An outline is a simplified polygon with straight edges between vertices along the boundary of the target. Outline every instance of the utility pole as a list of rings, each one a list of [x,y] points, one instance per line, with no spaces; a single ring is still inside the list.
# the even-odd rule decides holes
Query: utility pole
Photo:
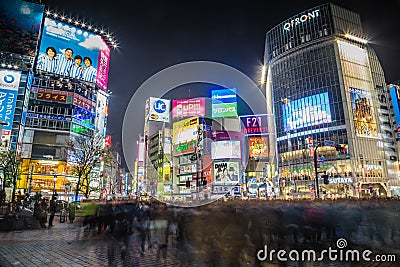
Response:
[[[315,147],[314,152],[314,160],[315,176],[315,187],[316,185],[315,192],[315,196],[317,200],[319,197],[319,187],[318,176],[317,159],[318,161],[317,149],[322,145],[320,144],[319,144]]]

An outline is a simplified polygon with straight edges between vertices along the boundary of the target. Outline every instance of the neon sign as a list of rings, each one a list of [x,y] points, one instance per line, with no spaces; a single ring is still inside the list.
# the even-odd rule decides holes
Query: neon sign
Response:
[[[318,17],[319,17],[319,9],[315,10],[306,14],[304,14],[299,17],[295,18],[289,22],[288,22],[283,25],[283,29],[287,31],[290,31],[293,27],[298,25],[315,18]]]

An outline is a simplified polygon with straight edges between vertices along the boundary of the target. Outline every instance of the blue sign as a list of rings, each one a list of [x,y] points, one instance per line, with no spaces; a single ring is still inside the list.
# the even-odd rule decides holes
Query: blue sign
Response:
[[[283,110],[283,116],[284,130],[289,131],[300,128],[319,125],[324,123],[328,123],[332,122],[330,106],[329,101],[329,97],[327,92],[309,96],[291,101],[291,100],[286,98],[283,102],[282,108]]]
[[[7,122],[7,125],[4,125],[3,130],[11,130],[13,121],[15,107],[18,91],[14,90],[0,89],[0,121],[4,121]]]
[[[166,104],[161,100],[157,100],[154,104],[154,110],[158,113],[164,113],[166,110]]]
[[[390,87],[390,92],[392,100],[393,108],[395,117],[397,133],[398,133],[398,138],[400,138],[400,113],[399,104],[399,100],[396,87],[395,86],[391,86],[393,87]]]

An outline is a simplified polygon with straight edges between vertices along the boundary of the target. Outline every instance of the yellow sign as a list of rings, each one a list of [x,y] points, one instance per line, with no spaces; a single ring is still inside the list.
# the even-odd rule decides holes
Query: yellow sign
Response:
[[[176,122],[173,125],[173,136],[172,140],[173,144],[175,144],[185,142],[196,139],[197,137],[197,129],[199,122],[198,117],[190,117],[190,118]]]

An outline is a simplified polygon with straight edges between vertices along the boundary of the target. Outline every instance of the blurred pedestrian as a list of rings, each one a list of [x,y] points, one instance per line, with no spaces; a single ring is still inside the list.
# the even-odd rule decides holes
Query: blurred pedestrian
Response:
[[[56,196],[52,196],[52,199],[50,201],[50,205],[49,210],[50,214],[48,227],[54,226],[53,222],[57,208],[57,204],[56,202],[57,198]]]
[[[70,223],[74,223],[73,222],[75,218],[76,207],[75,203],[69,203],[68,208],[68,214]]]

